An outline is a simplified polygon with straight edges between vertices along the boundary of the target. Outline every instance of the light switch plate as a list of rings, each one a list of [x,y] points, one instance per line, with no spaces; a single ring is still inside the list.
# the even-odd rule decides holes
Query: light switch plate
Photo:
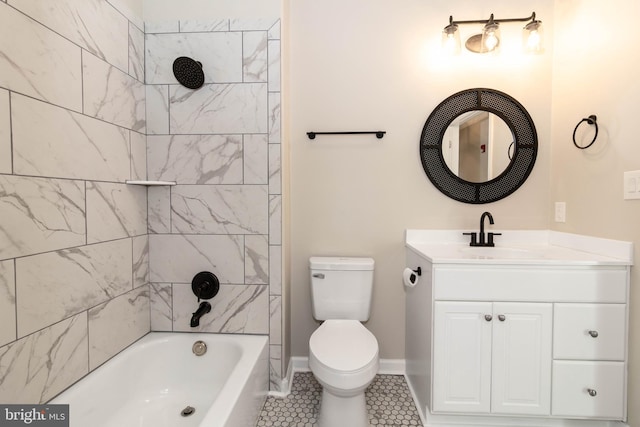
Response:
[[[623,181],[623,187],[624,191],[623,198],[626,200],[636,199],[640,199],[640,170],[635,171],[628,171],[624,172]]]
[[[555,202],[555,222],[562,223],[566,222],[566,203],[564,202]]]

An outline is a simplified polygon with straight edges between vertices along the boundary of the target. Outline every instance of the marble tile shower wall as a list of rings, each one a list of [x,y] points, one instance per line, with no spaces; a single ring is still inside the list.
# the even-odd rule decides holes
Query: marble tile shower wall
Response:
[[[0,403],[30,403],[45,402],[150,330],[147,212],[147,189],[123,184],[126,179],[146,179],[144,32],[105,0],[5,0],[0,3]]]
[[[244,20],[224,19],[206,22],[186,21],[145,23],[145,60],[147,111],[147,173],[150,180],[177,181],[177,186],[149,188],[148,203],[150,281],[151,285],[151,329],[161,331],[199,331],[221,333],[268,334],[270,338],[271,388],[278,390],[282,374],[281,245],[280,20]],[[213,271],[221,282],[219,294],[211,300],[212,312],[202,317],[199,328],[190,328],[189,319],[199,304],[191,289],[191,280],[196,273],[204,270]],[[178,84],[172,72],[173,61],[179,56],[188,56],[202,63],[206,83],[200,89],[192,90]]]

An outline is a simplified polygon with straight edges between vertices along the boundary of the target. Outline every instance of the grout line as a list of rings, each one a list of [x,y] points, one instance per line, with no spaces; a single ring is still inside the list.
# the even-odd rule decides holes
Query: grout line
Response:
[[[8,94],[9,118],[8,116],[9,122],[9,128],[10,150],[11,174],[13,175],[15,172],[14,162],[15,164],[14,155],[14,144],[13,125],[12,102],[12,91],[8,89]]]
[[[127,22],[127,65],[128,71],[127,69],[127,74],[132,77],[136,80],[138,80],[138,79],[132,76],[132,63],[132,45],[131,41],[132,41],[131,27],[130,22]],[[111,3],[107,0],[107,3],[109,4]]]
[[[99,245],[108,243],[112,243],[127,239],[132,237],[136,237],[143,236],[144,234],[136,236],[129,236],[117,238],[96,242],[89,243],[66,247],[52,249],[41,252],[31,253],[9,257],[1,260],[0,261],[4,261],[12,259],[18,259],[27,258],[63,251],[81,249],[91,246]]]
[[[84,212],[85,234],[85,245],[88,245],[88,203],[87,198],[88,200],[88,193],[87,182],[85,179],[84,184]]]
[[[240,48],[241,56],[241,70],[240,74],[242,79],[242,83],[246,83],[245,68],[245,35],[243,30],[241,33],[241,50]]]
[[[90,348],[90,336],[89,329],[90,331],[89,312],[89,308],[85,310],[86,314],[86,330],[87,352],[87,373],[91,373],[91,358],[90,353],[91,355]]]
[[[171,331],[173,332],[175,328],[174,327],[174,284],[170,282],[170,288],[171,294],[170,301],[171,299],[170,311],[171,327]]]
[[[171,132],[171,102],[170,85],[166,85],[167,89],[167,131],[169,135],[173,135]]]
[[[14,342],[19,339],[18,338],[18,295],[17,288],[18,284],[17,275],[17,262],[15,258],[11,261],[13,261],[14,275],[14,305],[15,327],[15,338]]]
[[[80,81],[81,97],[80,114],[86,114],[84,113],[85,107],[85,86],[84,82],[85,78],[84,63],[84,51],[81,47],[80,50]]]
[[[131,280],[131,287],[130,291],[136,288],[135,284],[135,280],[134,273],[135,270],[134,265],[135,267],[134,258],[136,257],[135,250],[134,237],[130,237],[131,251],[132,256],[131,263],[131,270],[130,274]]]
[[[134,169],[133,164],[133,159],[134,155],[133,150],[133,144],[131,135],[131,131],[130,129],[128,133],[129,151],[129,179],[131,180],[138,179],[138,176],[134,177],[133,174]]]

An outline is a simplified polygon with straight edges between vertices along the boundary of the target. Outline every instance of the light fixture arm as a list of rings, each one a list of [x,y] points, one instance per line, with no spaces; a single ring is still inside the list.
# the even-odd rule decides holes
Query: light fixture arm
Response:
[[[494,14],[492,13],[489,19],[485,20],[464,20],[454,21],[452,16],[450,16],[449,21],[449,25],[472,24],[483,24],[496,23],[517,22],[536,21],[536,14],[537,13],[533,12],[529,17],[521,18],[494,19]]]

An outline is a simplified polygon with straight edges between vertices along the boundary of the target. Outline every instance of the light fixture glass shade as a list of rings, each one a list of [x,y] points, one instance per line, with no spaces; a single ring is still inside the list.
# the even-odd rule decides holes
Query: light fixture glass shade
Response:
[[[533,20],[526,25],[523,29],[523,47],[525,52],[535,54],[541,54],[544,50],[544,37],[543,39],[544,34],[543,27],[541,21]]]
[[[450,55],[456,55],[460,53],[461,47],[460,37],[460,33],[456,24],[450,24],[443,29],[442,36],[442,47],[445,52]]]
[[[500,28],[498,23],[491,21],[485,25],[482,34],[482,39],[481,43],[482,47],[482,52],[495,52],[498,50],[500,43]]]

